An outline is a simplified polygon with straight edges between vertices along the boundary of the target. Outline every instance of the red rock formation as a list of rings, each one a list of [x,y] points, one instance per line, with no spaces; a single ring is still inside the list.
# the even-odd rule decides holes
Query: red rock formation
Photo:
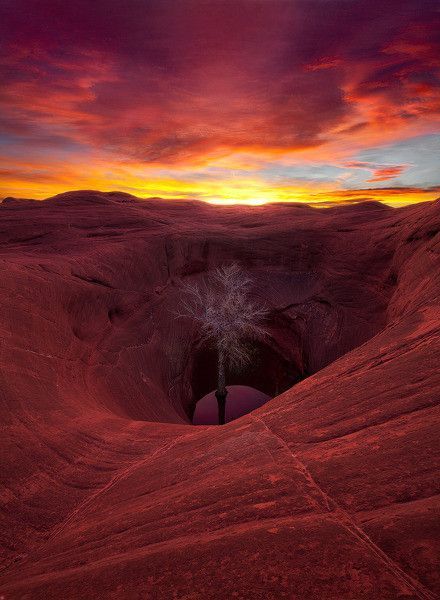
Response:
[[[7,199],[0,205],[0,412],[2,421],[1,452],[0,524],[3,567],[0,589],[6,599],[112,598],[193,599],[355,599],[434,598],[440,587],[438,576],[438,402],[440,395],[439,293],[440,287],[439,235],[440,203],[425,203],[397,210],[373,203],[322,210],[297,205],[221,208],[190,202],[141,201],[120,193],[81,192],[64,194],[44,202]],[[172,314],[180,299],[177,283],[232,259],[240,261],[258,281],[256,292],[271,305],[271,341],[259,348],[260,360],[236,381],[278,396],[255,412],[222,427],[191,427],[189,419],[196,399],[212,389],[215,361],[209,349],[201,348],[194,325]]]

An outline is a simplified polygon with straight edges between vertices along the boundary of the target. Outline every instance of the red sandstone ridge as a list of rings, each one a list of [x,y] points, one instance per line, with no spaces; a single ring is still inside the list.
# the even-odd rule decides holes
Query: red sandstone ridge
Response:
[[[319,210],[297,205],[217,208],[199,203],[148,201],[117,193],[80,192],[64,194],[43,202],[7,199],[0,207],[1,304],[0,308],[1,512],[1,556],[0,596],[9,599],[277,599],[433,599],[439,592],[439,434],[440,360],[439,301],[440,279],[440,201],[399,209],[373,204]],[[231,260],[241,261],[259,283],[257,291],[271,307],[271,339],[259,348],[260,359],[237,380],[276,397],[260,409],[222,427],[194,427],[189,424],[195,401],[213,388],[214,358],[201,344],[192,323],[171,317],[179,298],[177,283]]]

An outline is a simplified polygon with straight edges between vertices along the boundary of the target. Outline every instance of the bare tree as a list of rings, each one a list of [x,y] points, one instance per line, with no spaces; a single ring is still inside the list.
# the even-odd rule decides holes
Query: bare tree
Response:
[[[253,353],[252,340],[266,337],[267,331],[262,323],[267,315],[267,309],[256,301],[252,300],[250,296],[252,281],[237,264],[233,264],[217,268],[200,283],[186,283],[182,285],[184,294],[179,315],[190,318],[199,324],[202,339],[212,344],[217,352],[217,388],[215,393],[218,405],[219,424],[224,424],[227,392],[226,385],[227,369],[240,370],[252,360]]]

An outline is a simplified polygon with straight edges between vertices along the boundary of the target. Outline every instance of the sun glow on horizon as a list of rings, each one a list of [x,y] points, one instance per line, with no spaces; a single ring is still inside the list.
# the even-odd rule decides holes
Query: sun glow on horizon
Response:
[[[162,167],[147,168],[143,165],[102,164],[98,162],[93,166],[72,163],[67,170],[64,165],[54,163],[51,168],[51,177],[45,174],[44,165],[37,165],[33,172],[34,177],[25,178],[3,173],[2,196],[25,197],[43,200],[63,192],[79,190],[120,191],[142,198],[160,197],[166,200],[197,200],[220,206],[235,205],[260,206],[271,203],[303,203],[319,206],[373,200],[382,202],[391,206],[398,206],[432,200],[440,196],[440,185],[424,189],[414,186],[343,188],[338,181],[330,182],[312,181],[302,182],[294,180],[271,181],[264,178],[259,169],[248,171],[241,169],[239,176],[235,170],[223,168],[217,173],[215,163],[208,172],[190,167],[182,167],[166,174]],[[40,180],[36,181],[36,173],[42,174]],[[23,165],[23,171],[33,169]]]
[[[10,2],[1,21],[4,52],[0,67],[1,81],[0,198],[10,196],[43,199],[63,192],[81,189],[116,190],[147,198],[194,199],[220,205],[240,204],[258,206],[273,202],[294,202],[323,205],[374,200],[397,206],[435,199],[440,195],[440,69],[437,33],[440,15],[430,0],[406,3],[403,11],[399,0],[378,5],[353,2],[348,12],[345,0],[332,0],[323,16],[320,0],[298,3],[258,0],[214,3],[208,11],[204,1],[153,3],[142,0],[126,0],[125,5],[98,3],[91,12],[87,3],[61,3],[49,0],[37,11],[33,2],[23,0],[18,8]],[[49,23],[57,23],[57,36],[50,28]]]

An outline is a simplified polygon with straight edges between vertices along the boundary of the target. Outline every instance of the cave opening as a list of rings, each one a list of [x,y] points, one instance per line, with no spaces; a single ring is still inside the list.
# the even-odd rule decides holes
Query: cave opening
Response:
[[[285,352],[266,341],[257,341],[253,340],[254,356],[251,362],[239,371],[228,370],[226,385],[228,392],[226,400],[226,423],[254,410],[300,381],[307,376],[303,366],[297,357],[287,356]],[[208,345],[204,344],[193,353],[191,376],[192,400],[189,409],[189,417],[194,425],[218,424],[217,401],[215,397],[215,392],[217,380],[217,355],[216,350]]]

